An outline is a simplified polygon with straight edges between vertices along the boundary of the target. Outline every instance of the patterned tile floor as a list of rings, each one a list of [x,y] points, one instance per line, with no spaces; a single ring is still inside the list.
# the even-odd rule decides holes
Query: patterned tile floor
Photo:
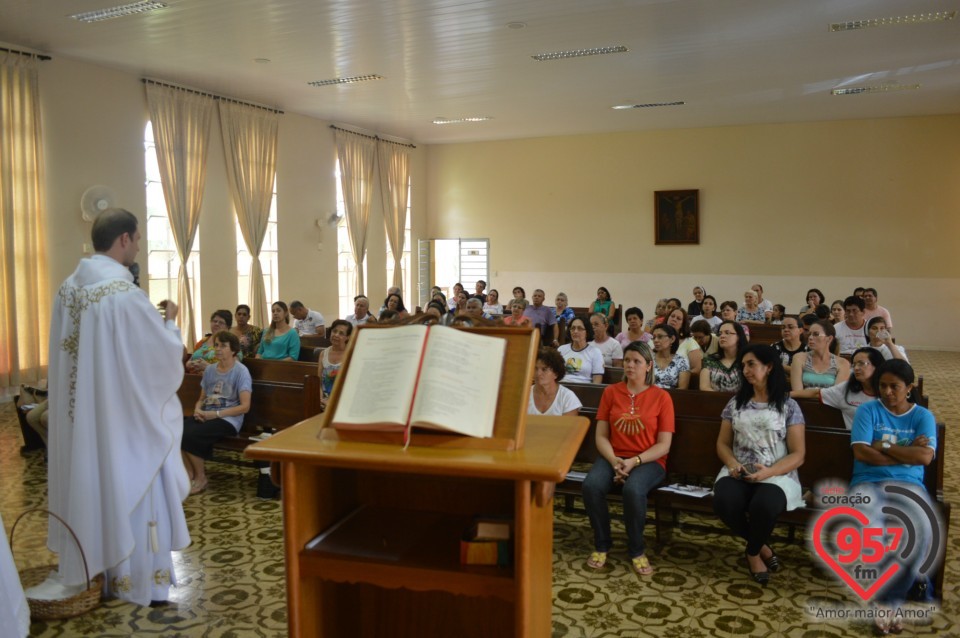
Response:
[[[590,527],[584,514],[564,514],[558,507],[555,527],[553,636],[558,637],[653,636],[693,638],[710,636],[793,637],[797,638],[869,636],[872,630],[866,621],[817,619],[806,612],[812,606],[854,605],[854,596],[828,576],[804,545],[781,543],[776,546],[785,566],[766,589],[756,586],[745,573],[741,544],[706,517],[674,531],[670,541],[657,547],[648,526],[649,554],[657,572],[644,580],[631,572],[623,550],[622,529],[615,529],[615,541],[620,543],[601,573],[588,569],[584,561],[591,548]],[[279,637],[287,635],[279,502],[256,499],[254,471],[214,462],[210,465],[210,490],[187,500],[185,508],[194,543],[176,558],[180,585],[174,592],[173,604],[154,610],[112,600],[83,617],[67,621],[33,623],[31,636],[90,636]],[[46,504],[46,466],[41,454],[19,456],[20,434],[12,404],[0,404],[0,508],[8,535],[18,513]],[[960,382],[960,353],[911,352],[916,368],[923,372],[932,410],[952,430],[960,420],[960,400],[952,393]],[[948,540],[949,559],[942,608],[925,624],[907,624],[904,635],[960,636],[960,589],[956,577],[960,559],[960,523],[955,522]],[[13,550],[21,568],[49,563],[54,559],[44,551],[45,523],[41,516],[30,515],[18,529]],[[948,500],[960,507],[956,486],[960,473],[957,445],[948,445],[945,479]]]

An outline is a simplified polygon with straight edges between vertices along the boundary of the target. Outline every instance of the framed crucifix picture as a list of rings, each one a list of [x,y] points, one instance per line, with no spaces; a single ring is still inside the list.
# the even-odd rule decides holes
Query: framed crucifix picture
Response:
[[[699,244],[699,189],[685,190],[655,191],[654,197],[655,245],[683,244]]]

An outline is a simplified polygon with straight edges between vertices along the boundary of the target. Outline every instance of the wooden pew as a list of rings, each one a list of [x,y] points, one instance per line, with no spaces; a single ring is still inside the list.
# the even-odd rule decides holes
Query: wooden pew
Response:
[[[329,347],[331,343],[328,337],[314,336],[300,336],[300,342],[302,347],[315,348],[324,348]]]
[[[749,323],[747,325],[750,331],[750,344],[772,344],[782,339],[782,325]]]

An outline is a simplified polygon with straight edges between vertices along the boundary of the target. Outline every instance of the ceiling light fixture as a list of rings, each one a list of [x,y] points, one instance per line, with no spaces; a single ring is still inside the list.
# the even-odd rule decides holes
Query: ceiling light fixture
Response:
[[[167,5],[156,0],[142,0],[134,3],[79,13],[68,16],[81,22],[92,23],[142,13],[167,7]]]
[[[597,55],[628,52],[630,50],[625,46],[619,45],[617,46],[611,46],[591,48],[536,54],[530,57],[538,61],[546,61]]]
[[[685,101],[675,101],[673,102],[652,103],[636,104],[625,104],[612,106],[611,108],[615,110],[625,110],[649,108],[684,105]]]
[[[903,85],[897,84],[884,84],[880,85],[872,85],[855,87],[839,88],[831,90],[831,95],[850,95],[870,93],[875,93],[890,92],[906,90],[916,90],[920,88],[920,84]]]
[[[923,13],[911,15],[850,21],[830,24],[829,31],[834,32],[855,30],[876,27],[941,22],[945,22],[954,19],[957,14],[957,10]]]
[[[471,116],[473,117],[456,118],[452,119],[443,117],[437,117],[431,123],[440,125],[443,124],[448,124],[467,123],[488,121],[494,118],[487,116]]]
[[[349,77],[337,78],[325,80],[308,82],[308,85],[317,87],[355,83],[383,79],[383,77],[377,74],[366,75]]]

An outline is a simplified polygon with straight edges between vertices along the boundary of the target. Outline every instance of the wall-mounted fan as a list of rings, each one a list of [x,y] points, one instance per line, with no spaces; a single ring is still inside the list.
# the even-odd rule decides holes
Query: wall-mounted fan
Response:
[[[108,186],[96,185],[87,189],[82,195],[80,204],[83,221],[92,222],[100,213],[114,206],[115,194]]]

